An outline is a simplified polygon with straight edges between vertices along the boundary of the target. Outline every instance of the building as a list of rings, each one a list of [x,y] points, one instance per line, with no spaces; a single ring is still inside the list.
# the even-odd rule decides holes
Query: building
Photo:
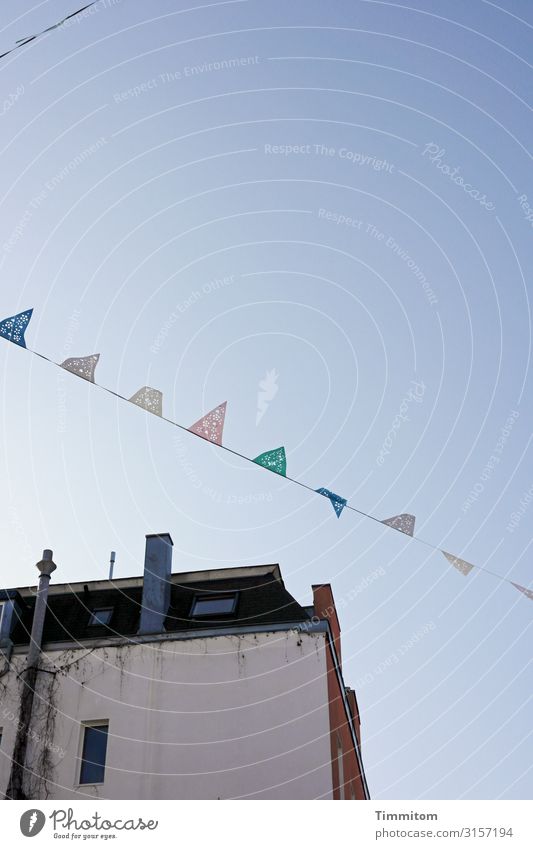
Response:
[[[285,588],[278,564],[172,574],[172,541],[169,534],[147,535],[143,577],[70,584],[49,583],[53,569],[52,552],[44,552],[39,585],[0,592],[0,794],[7,798],[49,799],[369,799],[361,756],[359,713],[354,692],[345,686],[342,675],[340,628],[329,584],[313,586],[313,607],[302,607]]]

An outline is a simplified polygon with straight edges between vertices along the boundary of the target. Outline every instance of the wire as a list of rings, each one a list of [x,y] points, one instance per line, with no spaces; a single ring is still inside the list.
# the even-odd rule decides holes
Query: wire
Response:
[[[155,414],[161,419],[169,424],[230,454],[274,474],[279,474],[274,470],[257,462],[252,458],[238,451],[220,443],[213,442],[198,434],[178,422],[165,416]],[[397,532],[430,548],[443,554],[443,550],[434,544],[420,537],[406,533],[378,518],[347,503],[343,508]],[[131,404],[131,400],[120,393],[92,380],[88,380],[64,367],[59,363],[39,352],[21,345],[27,352],[82,379],[118,399]],[[529,598],[533,598],[533,591],[523,587],[488,569],[469,563],[468,566],[490,575],[502,582],[508,583],[522,592]],[[318,491],[302,481],[285,474],[281,476],[286,480],[316,495],[330,499],[327,494]],[[137,404],[133,405],[149,413],[151,411]]]
[[[82,7],[46,29],[36,34],[16,41],[16,46],[1,54],[0,55],[0,59],[3,58],[23,46],[37,39],[44,34],[60,27],[68,20],[80,14],[87,9],[96,4],[100,0],[92,0],[94,1]]]

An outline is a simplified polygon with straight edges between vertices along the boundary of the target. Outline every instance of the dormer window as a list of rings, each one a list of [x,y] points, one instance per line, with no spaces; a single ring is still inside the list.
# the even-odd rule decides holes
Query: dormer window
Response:
[[[108,625],[111,619],[113,612],[113,607],[108,607],[106,608],[97,608],[92,611],[89,619],[88,626]]]
[[[190,615],[195,618],[200,617],[230,615],[235,612],[237,603],[237,593],[211,593],[207,594],[196,595],[193,601]]]

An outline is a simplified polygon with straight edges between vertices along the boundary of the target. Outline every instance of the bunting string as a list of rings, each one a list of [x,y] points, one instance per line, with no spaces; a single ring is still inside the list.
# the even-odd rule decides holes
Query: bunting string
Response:
[[[338,519],[345,509],[399,532],[444,555],[449,564],[466,578],[474,568],[511,585],[528,599],[533,600],[533,589],[529,589],[485,568],[468,562],[419,537],[414,537],[415,515],[404,513],[386,519],[380,519],[353,506],[344,498],[324,487],[316,489],[301,481],[286,474],[287,464],[286,452],[284,446],[264,452],[253,459],[221,443],[227,407],[227,401],[220,404],[188,428],[162,414],[163,393],[146,385],[129,398],[95,381],[95,370],[101,355],[97,354],[76,358],[71,358],[59,363],[37,351],[27,348],[24,335],[33,312],[31,309],[0,321],[0,336],[45,361],[70,372],[120,400],[136,405],[178,428],[210,442],[225,451],[245,461],[261,466],[312,493],[328,498]]]

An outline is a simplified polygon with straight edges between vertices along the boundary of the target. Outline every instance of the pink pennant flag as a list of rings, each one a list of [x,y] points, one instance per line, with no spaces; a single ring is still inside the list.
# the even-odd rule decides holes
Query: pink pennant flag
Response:
[[[533,590],[524,587],[515,583],[511,582],[513,586],[527,597],[532,600],[533,600]]]
[[[444,551],[441,552],[446,558],[450,564],[464,575],[467,576],[472,569],[475,568],[473,564],[468,563],[468,562],[457,557]]]
[[[222,445],[222,436],[226,410],[227,402],[226,401],[211,411],[194,424],[189,427],[188,430],[218,445]]]
[[[385,520],[381,520],[383,524],[385,524],[412,537],[414,532],[416,517],[411,514],[401,514]]]

